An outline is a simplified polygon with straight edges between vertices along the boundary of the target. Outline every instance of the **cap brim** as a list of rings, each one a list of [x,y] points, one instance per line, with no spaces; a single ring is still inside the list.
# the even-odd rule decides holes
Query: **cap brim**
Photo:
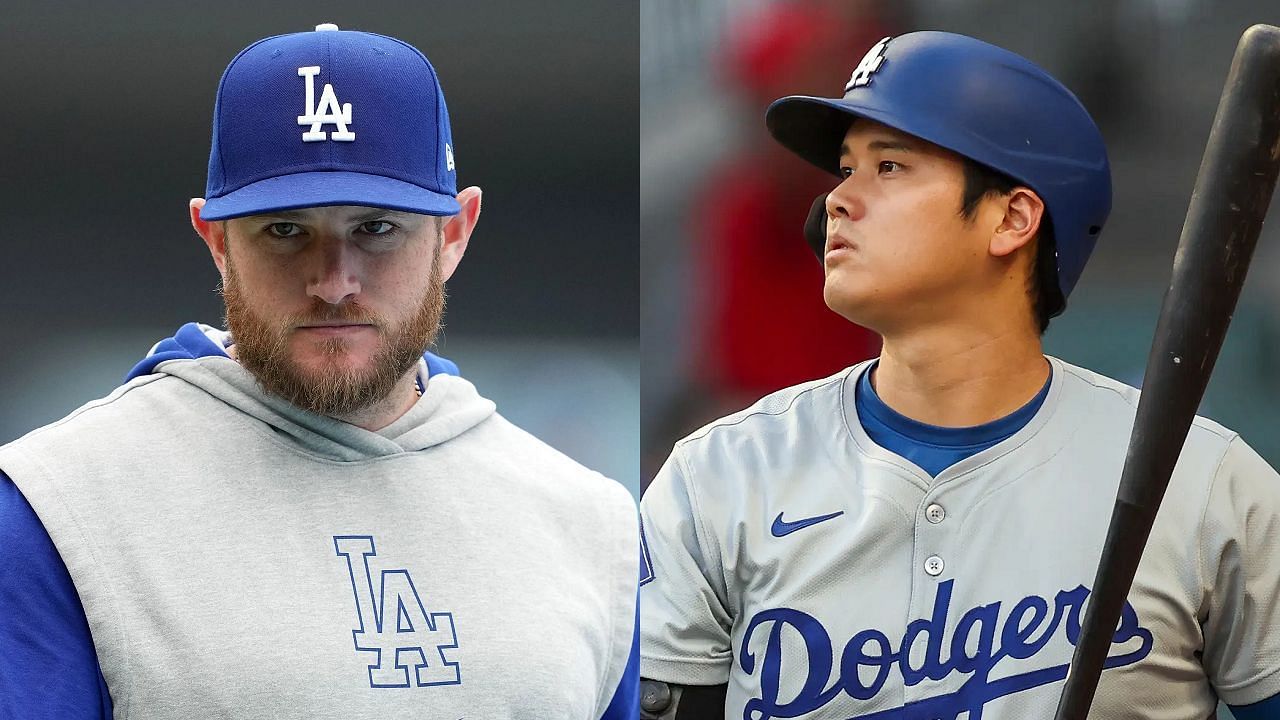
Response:
[[[840,147],[852,121],[858,118],[868,118],[891,126],[895,125],[890,118],[882,116],[875,108],[863,106],[846,100],[805,96],[788,96],[773,102],[766,112],[766,124],[771,134],[779,143],[810,163],[832,174],[839,175]]]
[[[342,171],[317,171],[292,174],[270,178],[253,183],[220,197],[207,199],[200,213],[202,220],[211,221],[309,207],[345,205],[374,207],[422,214],[443,216],[457,214],[461,209],[454,196],[435,192],[414,184],[382,176]]]

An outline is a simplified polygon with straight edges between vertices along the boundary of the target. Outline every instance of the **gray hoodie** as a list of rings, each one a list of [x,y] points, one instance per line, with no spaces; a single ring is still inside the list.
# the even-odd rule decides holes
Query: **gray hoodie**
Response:
[[[600,718],[619,684],[632,646],[639,549],[635,503],[623,487],[577,464],[508,422],[464,378],[433,374],[415,407],[379,433],[307,412],[261,391],[246,370],[226,356],[171,360],[65,418],[0,449],[0,469],[18,485],[48,530],[79,592],[118,719],[127,718]]]

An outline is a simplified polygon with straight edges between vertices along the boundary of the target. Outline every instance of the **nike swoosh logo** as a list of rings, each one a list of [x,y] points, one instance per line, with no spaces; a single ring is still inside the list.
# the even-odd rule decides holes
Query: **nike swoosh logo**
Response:
[[[839,511],[830,514],[812,517],[789,522],[783,520],[783,513],[781,513],[775,518],[771,527],[771,532],[774,537],[780,538],[796,531],[843,515],[845,511]]]

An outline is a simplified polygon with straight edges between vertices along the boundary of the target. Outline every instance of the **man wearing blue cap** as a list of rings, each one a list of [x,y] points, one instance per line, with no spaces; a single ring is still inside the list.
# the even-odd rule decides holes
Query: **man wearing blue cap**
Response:
[[[457,268],[480,213],[480,189],[456,190],[456,163],[445,102],[433,68],[421,52],[394,38],[320,25],[315,31],[268,38],[247,47],[229,65],[218,88],[206,196],[190,201],[191,219],[222,275],[228,330],[192,323],[156,345],[111,395],[0,449],[0,718],[332,717],[625,718],[636,714],[636,560],[639,554],[635,506],[625,488],[573,462],[504,420],[449,361],[427,352],[440,326],[446,281]]]
[[[824,299],[835,312],[882,335],[881,357],[772,395],[679,441],[642,500],[641,668],[649,717],[977,719],[1052,718],[1076,642],[1120,477],[1137,402],[1137,390],[1043,354],[1040,338],[1050,319],[1062,311],[1111,209],[1110,171],[1101,135],[1081,103],[1063,86],[1025,58],[965,36],[920,31],[878,42],[853,71],[840,98],[787,97],[770,106],[765,121],[778,142],[839,180],[817,206],[811,241],[825,269]],[[1222,698],[1242,720],[1280,717],[1280,582],[1280,477],[1236,433],[1199,417],[1190,432],[1113,641],[1089,717],[1204,720]]]

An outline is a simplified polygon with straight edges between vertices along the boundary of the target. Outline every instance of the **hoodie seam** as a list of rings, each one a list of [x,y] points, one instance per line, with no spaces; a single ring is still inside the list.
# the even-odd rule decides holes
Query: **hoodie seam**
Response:
[[[83,405],[61,419],[30,431],[20,439],[39,437],[45,433],[72,421],[92,411],[106,407],[113,404],[137,389],[163,379],[163,376],[143,376],[133,380],[126,384],[119,387],[106,397],[91,401]]]

